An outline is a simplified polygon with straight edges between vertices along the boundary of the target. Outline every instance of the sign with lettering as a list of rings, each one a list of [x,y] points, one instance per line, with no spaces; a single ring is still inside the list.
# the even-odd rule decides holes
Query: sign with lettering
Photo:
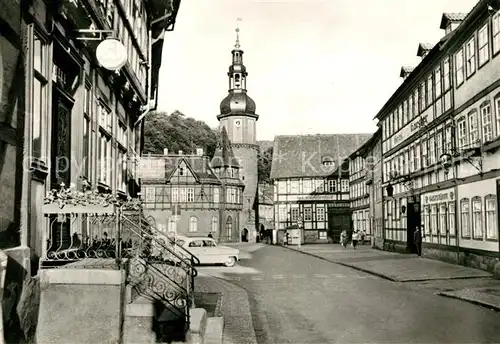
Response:
[[[329,203],[326,205],[330,208],[340,208],[349,207],[349,203],[348,202],[344,202],[340,203],[341,202],[336,202],[334,203]]]
[[[428,114],[423,114],[416,118],[400,130],[397,134],[393,135],[390,139],[390,149],[395,147],[407,139],[423,127],[428,124]]]
[[[313,195],[302,195],[298,196],[298,200],[301,201],[330,201],[337,200],[337,197],[341,197],[336,195],[330,194],[320,194],[316,195],[312,194]]]
[[[421,195],[421,204],[424,205],[428,205],[441,203],[446,202],[455,201],[455,192],[453,188],[449,188],[449,189],[432,192]]]

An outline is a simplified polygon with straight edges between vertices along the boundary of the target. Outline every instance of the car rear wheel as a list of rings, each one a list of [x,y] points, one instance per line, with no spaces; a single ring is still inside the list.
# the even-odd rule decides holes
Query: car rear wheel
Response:
[[[228,267],[233,267],[236,263],[236,258],[234,257],[228,257],[226,261],[224,263],[225,266]]]

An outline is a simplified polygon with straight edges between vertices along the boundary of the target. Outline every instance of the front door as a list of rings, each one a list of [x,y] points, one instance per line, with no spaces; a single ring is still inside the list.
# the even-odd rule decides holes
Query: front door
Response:
[[[340,234],[344,229],[349,233],[351,232],[352,228],[351,213],[341,212],[336,211],[333,209],[328,209],[328,233],[333,242],[340,242]]]
[[[409,197],[407,204],[407,252],[412,253],[417,253],[416,246],[414,240],[414,233],[417,225],[421,227],[421,217],[419,197]]]

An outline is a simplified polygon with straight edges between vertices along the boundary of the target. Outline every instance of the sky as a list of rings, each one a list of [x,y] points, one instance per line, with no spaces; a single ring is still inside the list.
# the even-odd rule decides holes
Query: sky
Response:
[[[370,133],[376,131],[376,122],[372,119],[404,80],[398,76],[402,65],[416,66],[420,60],[416,55],[419,43],[436,43],[445,33],[439,27],[442,14],[446,12],[469,12],[478,0],[359,0],[182,0],[174,31],[166,33],[160,77],[158,110],[170,113],[177,109],[187,116],[204,121],[212,127],[218,127],[219,104],[228,92],[228,70],[236,37],[235,28],[239,24],[241,49],[244,50],[243,61],[248,70],[247,85],[248,94],[256,103],[256,112],[260,116],[257,125],[257,140],[273,140],[275,135],[326,134],[341,133]]]

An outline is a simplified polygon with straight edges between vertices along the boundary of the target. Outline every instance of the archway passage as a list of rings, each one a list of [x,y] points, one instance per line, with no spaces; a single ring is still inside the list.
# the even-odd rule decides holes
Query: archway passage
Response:
[[[248,242],[248,234],[249,232],[247,228],[245,228],[243,229],[242,238],[242,242]]]

